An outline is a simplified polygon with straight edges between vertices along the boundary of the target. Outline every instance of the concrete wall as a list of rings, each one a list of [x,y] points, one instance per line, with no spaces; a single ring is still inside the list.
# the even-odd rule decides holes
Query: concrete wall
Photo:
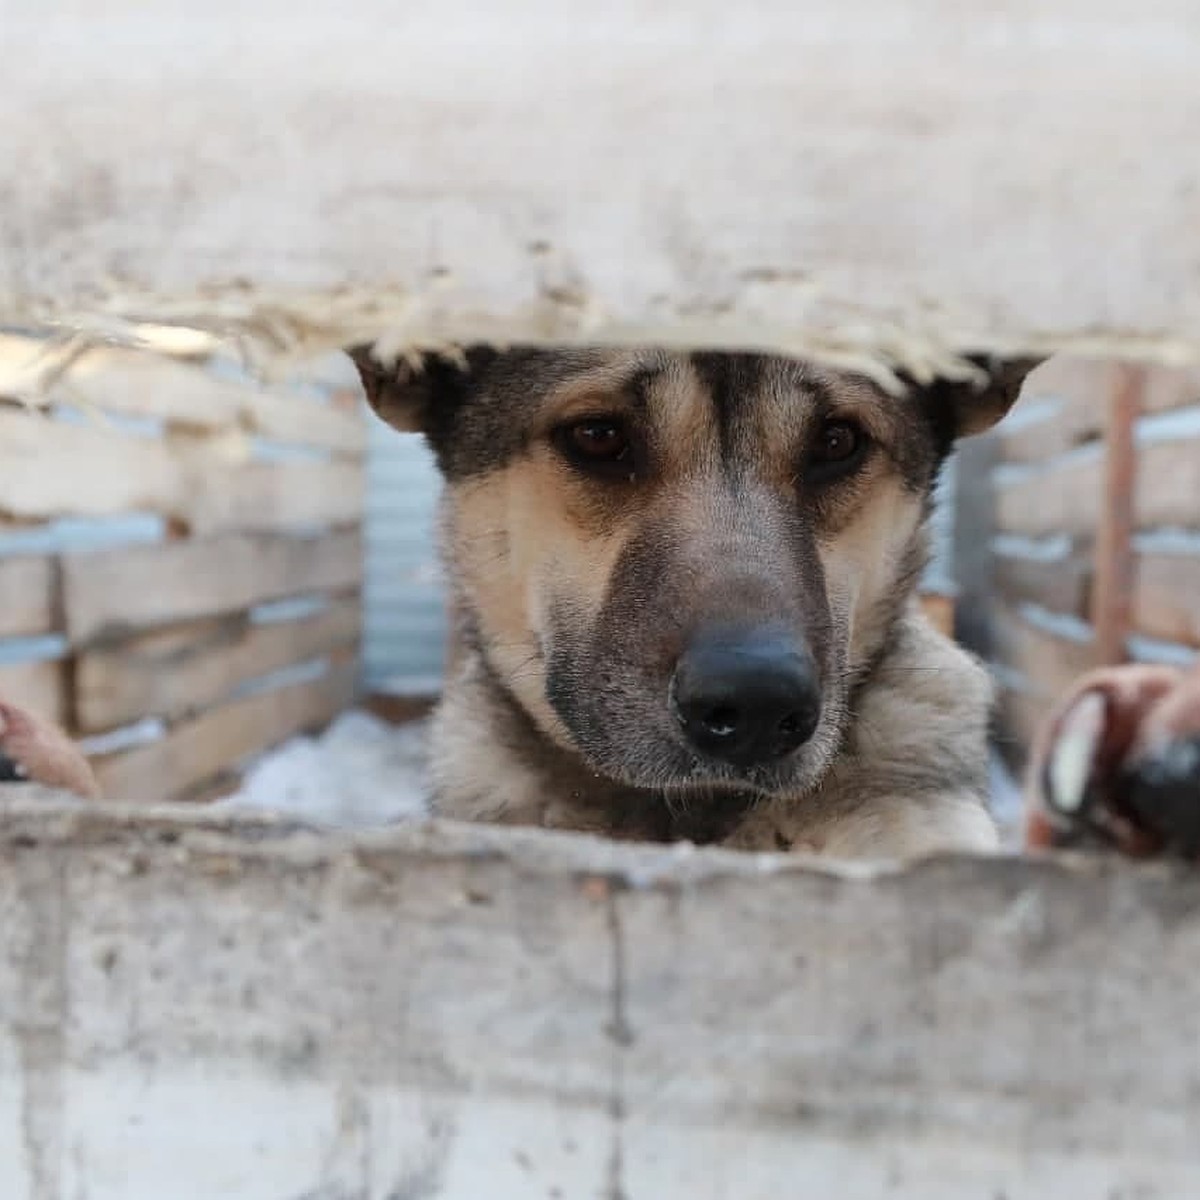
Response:
[[[791,857],[616,846],[583,838],[454,826],[417,827],[350,839],[181,810],[130,811],[27,805],[0,812],[0,1196],[38,1200],[302,1200],[779,1200],[783,1197],[1054,1200],[1064,1196],[1164,1198],[1200,1195],[1195,1136],[1200,1070],[1200,878],[1094,864],[946,860],[905,871],[830,872]]]

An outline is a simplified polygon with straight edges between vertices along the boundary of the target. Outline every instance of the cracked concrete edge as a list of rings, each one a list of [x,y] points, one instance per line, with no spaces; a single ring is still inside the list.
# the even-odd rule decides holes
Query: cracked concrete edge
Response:
[[[935,855],[920,861],[841,862],[800,854],[750,853],[679,843],[665,846],[613,841],[589,835],[428,819],[374,831],[342,832],[283,816],[228,811],[182,803],[150,805],[106,801],[84,803],[64,793],[30,784],[0,784],[0,853],[111,847],[131,852],[168,845],[178,857],[193,860],[201,870],[206,857],[286,868],[307,868],[320,861],[352,860],[383,876],[411,861],[500,862],[518,873],[596,879],[617,890],[698,889],[715,882],[745,882],[791,876],[812,876],[851,886],[897,879],[904,886],[920,887],[923,876],[1031,881],[1047,878],[1078,882],[1080,887],[1104,887],[1108,880],[1143,881],[1153,892],[1193,876],[1187,868],[1168,863],[1135,864],[1101,855],[1061,852],[1024,856]]]
[[[970,350],[1095,353],[1193,362],[1198,351],[1194,133],[1200,101],[1194,70],[1200,23],[1188,0],[1062,0],[1025,12],[933,0],[898,18],[889,0],[736,9],[701,0],[659,3],[492,5],[466,0],[398,20],[384,0],[295,12],[279,0],[263,0],[252,15],[221,1],[189,13],[55,1],[4,22],[7,115],[0,153],[23,166],[3,181],[5,227],[0,238],[0,316],[117,337],[144,320],[232,333],[266,362],[386,336],[409,348],[477,340],[628,341],[776,350],[859,365],[887,379],[899,364],[918,372]],[[396,71],[363,71],[363,61],[403,63]],[[148,105],[171,119],[147,122]]]
[[[119,294],[107,300],[101,292],[90,309],[22,295],[0,296],[0,323],[36,323],[75,355],[89,348],[117,345],[168,358],[195,358],[194,339],[207,336],[212,347],[234,355],[250,375],[264,382],[359,344],[371,344],[385,361],[412,354],[447,352],[474,344],[547,346],[656,346],[669,349],[732,349],[782,354],[864,374],[891,392],[902,391],[901,372],[920,381],[938,375],[963,378],[977,370],[966,358],[972,354],[1040,358],[1063,354],[1085,358],[1113,358],[1173,368],[1200,364],[1200,338],[1132,330],[1076,331],[968,329],[950,321],[926,328],[904,327],[867,309],[855,311],[842,306],[804,323],[783,326],[731,315],[719,321],[691,317],[623,323],[599,319],[581,320],[575,308],[548,301],[507,316],[458,308],[432,317],[423,314],[421,300],[381,299],[379,292],[298,293],[283,299],[265,293],[260,298],[235,287],[236,304],[227,309],[220,288],[193,298],[147,294],[134,303]],[[155,321],[154,337],[145,333]]]

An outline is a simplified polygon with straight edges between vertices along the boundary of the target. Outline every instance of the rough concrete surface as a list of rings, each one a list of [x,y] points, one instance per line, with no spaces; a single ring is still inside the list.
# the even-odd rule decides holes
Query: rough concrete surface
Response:
[[[337,343],[384,331],[402,342],[498,338],[641,340],[879,356],[924,370],[948,351],[978,345],[1087,343],[1161,354],[1200,347],[1200,233],[1197,226],[1200,12],[1192,0],[1011,0],[986,4],[947,0],[727,4],[721,0],[617,0],[444,0],[436,6],[365,1],[169,3],[0,0],[1,160],[14,165],[0,182],[0,319],[123,317],[253,329],[270,345]]]
[[[320,834],[283,821],[180,809],[137,810],[24,800],[0,813],[0,906],[5,932],[0,980],[0,1196],[85,1200],[226,1197],[242,1200],[550,1200],[774,1200],[794,1196],[962,1198],[1182,1197],[1200,1194],[1195,1134],[1200,1083],[1200,879],[1167,869],[1078,861],[940,860],[909,868],[834,870],[794,858],[617,845],[571,836],[424,823],[384,833]]]

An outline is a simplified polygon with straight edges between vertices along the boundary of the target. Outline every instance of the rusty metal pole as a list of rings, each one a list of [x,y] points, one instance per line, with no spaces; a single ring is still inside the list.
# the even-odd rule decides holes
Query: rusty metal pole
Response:
[[[1135,427],[1146,385],[1146,367],[1122,362],[1114,367],[1107,416],[1103,502],[1095,552],[1095,575],[1091,612],[1095,634],[1094,655],[1096,666],[1116,665],[1126,660],[1126,639],[1132,626],[1133,567],[1132,541],[1135,522],[1135,499],[1137,464]]]

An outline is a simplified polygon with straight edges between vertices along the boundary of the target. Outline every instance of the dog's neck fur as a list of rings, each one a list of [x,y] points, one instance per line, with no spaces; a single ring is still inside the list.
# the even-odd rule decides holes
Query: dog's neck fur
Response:
[[[946,805],[963,809],[952,843],[975,842],[985,849],[996,839],[986,812],[986,737],[991,695],[986,676],[974,659],[938,634],[912,604],[899,613],[859,682],[840,750],[819,785],[800,796],[773,797],[729,790],[690,796],[685,805],[659,791],[631,787],[598,775],[581,757],[556,745],[536,724],[490,666],[476,638],[459,641],[454,670],[435,720],[431,751],[435,812],[452,818],[551,827],[647,841],[717,842],[755,850],[806,848],[818,851],[844,846],[849,853],[933,850],[947,824]]]

